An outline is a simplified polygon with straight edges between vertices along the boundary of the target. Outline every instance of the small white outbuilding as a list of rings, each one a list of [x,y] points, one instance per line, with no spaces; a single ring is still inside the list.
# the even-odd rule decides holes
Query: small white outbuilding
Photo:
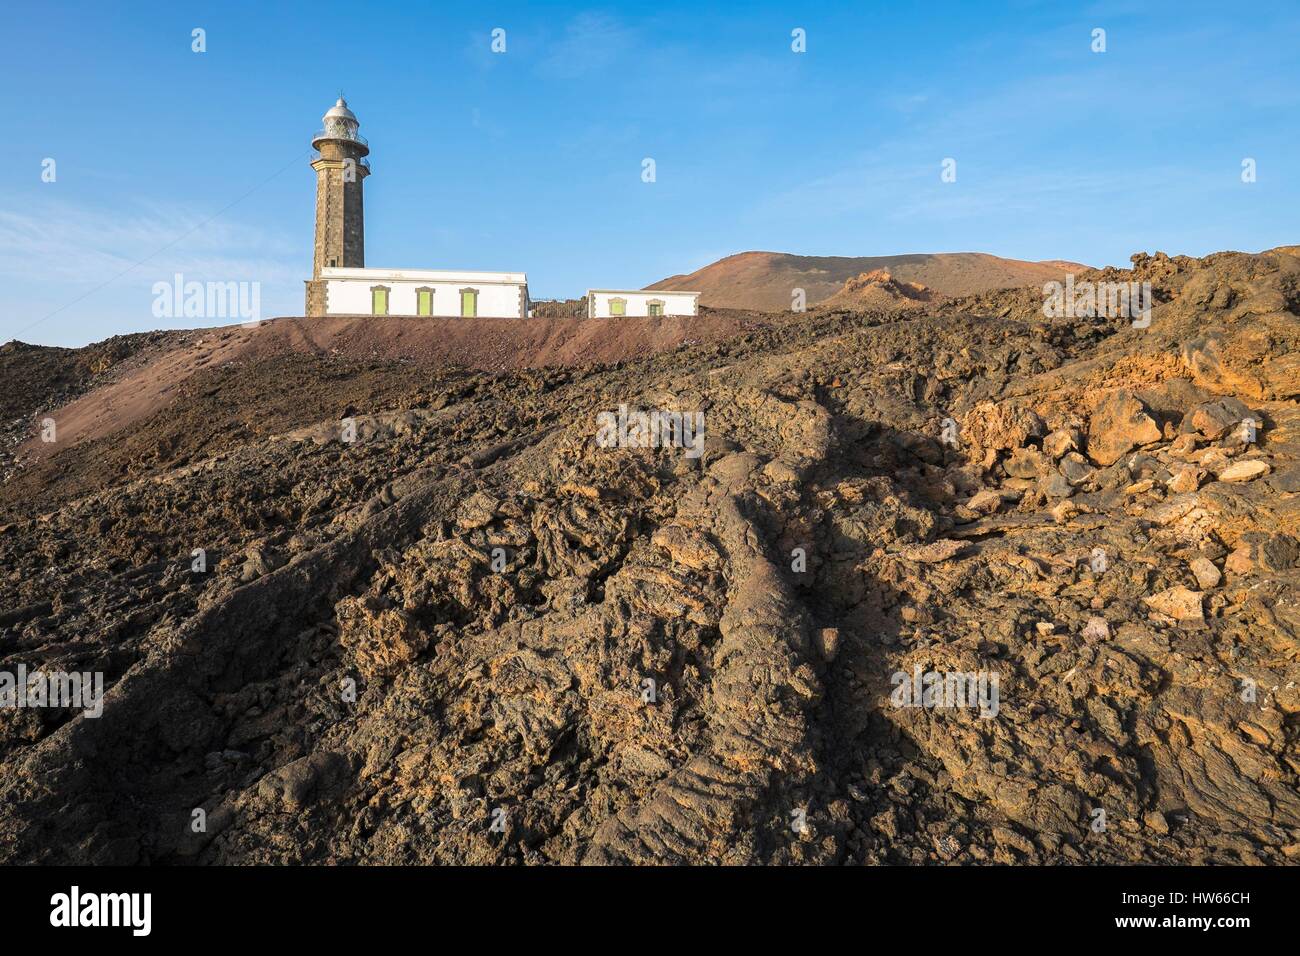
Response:
[[[697,316],[699,292],[656,290],[593,290],[587,292],[587,318],[600,318],[679,316]]]
[[[529,301],[526,274],[518,272],[486,272],[324,267],[320,269],[320,279],[325,288],[325,315],[374,315],[485,318],[527,318]]]

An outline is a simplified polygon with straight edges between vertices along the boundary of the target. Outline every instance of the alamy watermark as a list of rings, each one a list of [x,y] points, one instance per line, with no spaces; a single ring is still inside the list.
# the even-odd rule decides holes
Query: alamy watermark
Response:
[[[1148,328],[1151,322],[1152,291],[1150,282],[1100,282],[1084,281],[1076,283],[1073,274],[1067,274],[1064,283],[1053,281],[1046,283],[1043,288],[1044,296],[1043,313],[1046,318],[1130,318],[1134,328]]]
[[[147,892],[98,893],[81,891],[79,886],[73,884],[68,893],[56,893],[50,897],[51,912],[49,919],[50,925],[57,928],[98,927],[112,927],[129,928],[135,937],[148,936],[151,931],[152,894]]]
[[[1000,709],[1000,677],[997,672],[925,671],[917,664],[911,674],[897,670],[890,679],[895,688],[891,693],[891,704],[895,707],[908,707],[934,709],[979,708],[981,718],[990,719],[997,716]]]
[[[88,719],[101,717],[103,706],[103,672],[72,672],[52,671],[48,673],[39,670],[29,673],[25,665],[19,663],[16,672],[0,671],[0,709],[70,708],[81,709]]]
[[[254,325],[261,321],[260,296],[260,281],[186,281],[182,273],[176,273],[171,282],[161,281],[154,283],[151,290],[154,297],[152,312],[155,318],[239,319],[243,324]]]
[[[597,427],[596,444],[602,448],[685,448],[685,458],[698,459],[704,452],[705,416],[703,411],[686,412],[658,410],[644,411],[632,409],[621,403],[617,412],[599,412],[596,417]]]

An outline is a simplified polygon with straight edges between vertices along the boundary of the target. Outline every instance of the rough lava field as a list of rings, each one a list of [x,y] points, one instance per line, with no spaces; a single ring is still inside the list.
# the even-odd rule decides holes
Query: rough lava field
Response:
[[[10,344],[0,348],[4,420],[0,425],[0,670],[102,671],[107,689],[100,718],[52,709],[0,709],[0,863],[940,864],[1289,863],[1300,859],[1300,253],[1291,246],[1256,255],[1135,256],[1133,271],[1082,272],[1076,280],[1151,281],[1157,306],[1148,329],[1121,318],[1044,318],[1042,285],[887,308],[706,316],[702,332],[544,318],[493,330],[486,348],[418,319],[309,328],[306,320],[124,337],[75,351]],[[705,449],[598,447],[597,415],[623,406],[705,413]],[[896,677],[921,671],[996,674],[997,708],[895,706]],[[66,424],[52,444],[39,440],[43,418]]]

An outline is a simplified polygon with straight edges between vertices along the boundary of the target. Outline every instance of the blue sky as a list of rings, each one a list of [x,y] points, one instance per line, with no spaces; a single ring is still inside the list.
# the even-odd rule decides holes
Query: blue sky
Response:
[[[311,261],[314,191],[309,138],[342,88],[370,142],[374,173],[366,182],[366,257],[369,266],[527,271],[533,298],[577,296],[590,287],[637,287],[751,248],[825,256],[977,250],[1017,258],[1125,265],[1135,250],[1199,254],[1300,242],[1297,175],[1300,9],[1295,4],[1151,3],[749,3],[737,14],[726,6],[642,1],[633,4],[135,3],[16,3],[5,12],[0,54],[9,141],[0,161],[0,338],[73,346],[123,332],[210,323],[154,318],[152,285],[173,278],[261,282],[262,315],[300,314]],[[506,53],[490,51],[492,29],[506,30]],[[1244,158],[1256,160],[1257,182],[1240,181]],[[206,53],[190,50],[195,27],[206,30]],[[806,30],[806,53],[791,51],[793,29]],[[945,158],[956,159],[956,182],[940,181]],[[1106,30],[1106,53],[1091,52],[1095,28]],[[646,157],[656,160],[656,182],[641,181]],[[55,159],[55,182],[41,181],[46,158]]]

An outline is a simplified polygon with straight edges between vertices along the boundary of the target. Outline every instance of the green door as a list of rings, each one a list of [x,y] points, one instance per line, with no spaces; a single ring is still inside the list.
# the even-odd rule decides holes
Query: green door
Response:
[[[377,315],[388,315],[388,290],[383,288],[372,289],[372,314]]]
[[[422,316],[430,316],[432,305],[432,292],[429,290],[417,290],[417,315]]]
[[[477,295],[476,291],[470,290],[462,290],[461,295],[461,317],[476,317],[476,303]]]

